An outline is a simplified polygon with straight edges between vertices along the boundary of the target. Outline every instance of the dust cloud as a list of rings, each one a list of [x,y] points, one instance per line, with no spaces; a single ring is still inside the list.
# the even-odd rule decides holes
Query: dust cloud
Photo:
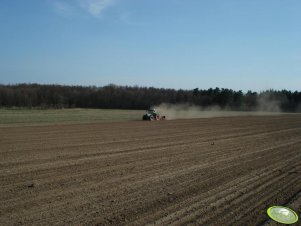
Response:
[[[224,116],[226,112],[231,112],[229,111],[223,111],[219,106],[215,106],[204,108],[198,106],[186,104],[175,104],[163,103],[158,106],[154,106],[161,115],[165,115],[168,119],[177,119],[196,118],[200,118],[219,117]]]
[[[259,102],[258,108],[254,111],[232,111],[228,108],[221,109],[219,106],[203,107],[187,104],[175,104],[163,103],[155,107],[160,114],[166,116],[167,120],[178,119],[204,118],[222,117],[237,116],[245,116],[268,115],[277,115],[281,114],[280,109],[278,103],[274,102],[270,102],[263,98]]]
[[[257,108],[254,110],[261,112],[281,112],[281,102],[280,100],[275,98],[272,94],[268,93],[264,93],[260,95],[259,95],[257,99]],[[283,99],[282,101],[284,101]]]

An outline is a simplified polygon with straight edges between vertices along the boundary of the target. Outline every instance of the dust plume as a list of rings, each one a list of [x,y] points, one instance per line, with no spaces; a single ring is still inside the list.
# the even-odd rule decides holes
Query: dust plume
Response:
[[[203,108],[198,106],[186,104],[175,104],[163,103],[158,106],[154,106],[161,115],[165,115],[168,119],[176,119],[197,118],[201,118],[216,117],[223,116],[226,111],[222,111],[220,107],[219,106],[215,106]]]
[[[258,105],[255,111],[234,111],[229,108],[222,108],[216,105],[208,107],[202,107],[189,104],[175,104],[163,103],[155,107],[158,112],[159,112],[161,116],[165,115],[167,120],[178,119],[204,118],[222,117],[237,116],[246,116],[273,115],[277,115],[281,114],[280,105],[279,107],[279,102],[270,100],[266,97],[262,97],[258,99]]]
[[[272,93],[268,92],[263,92],[265,93],[261,93],[257,98],[257,109],[255,109],[256,111],[263,112],[281,112],[281,102],[285,102],[284,98],[283,96],[280,100],[280,97],[276,98]]]

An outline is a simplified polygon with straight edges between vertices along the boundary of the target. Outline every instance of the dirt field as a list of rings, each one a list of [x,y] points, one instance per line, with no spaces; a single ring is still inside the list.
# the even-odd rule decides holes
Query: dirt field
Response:
[[[238,225],[278,225],[267,219],[266,210],[270,205],[285,205],[291,207],[300,215],[301,211],[301,115],[296,115],[275,116],[237,117],[147,122],[138,121],[69,125],[27,126],[0,127],[0,225],[146,225]]]

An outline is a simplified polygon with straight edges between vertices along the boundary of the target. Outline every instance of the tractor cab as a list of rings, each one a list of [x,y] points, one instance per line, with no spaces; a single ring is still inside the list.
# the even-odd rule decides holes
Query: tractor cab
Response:
[[[156,108],[151,108],[147,110],[147,113],[152,115],[154,115],[152,116],[157,115],[157,113],[155,109]]]

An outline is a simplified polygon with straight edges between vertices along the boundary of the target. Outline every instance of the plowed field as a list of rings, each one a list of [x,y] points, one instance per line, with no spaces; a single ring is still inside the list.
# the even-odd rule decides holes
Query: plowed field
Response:
[[[153,225],[245,225],[277,225],[267,219],[266,210],[270,205],[285,205],[292,208],[300,215],[301,211],[301,115],[296,115],[274,116],[235,117],[147,122],[140,121],[86,124],[45,125],[4,127],[0,129],[0,225]]]

